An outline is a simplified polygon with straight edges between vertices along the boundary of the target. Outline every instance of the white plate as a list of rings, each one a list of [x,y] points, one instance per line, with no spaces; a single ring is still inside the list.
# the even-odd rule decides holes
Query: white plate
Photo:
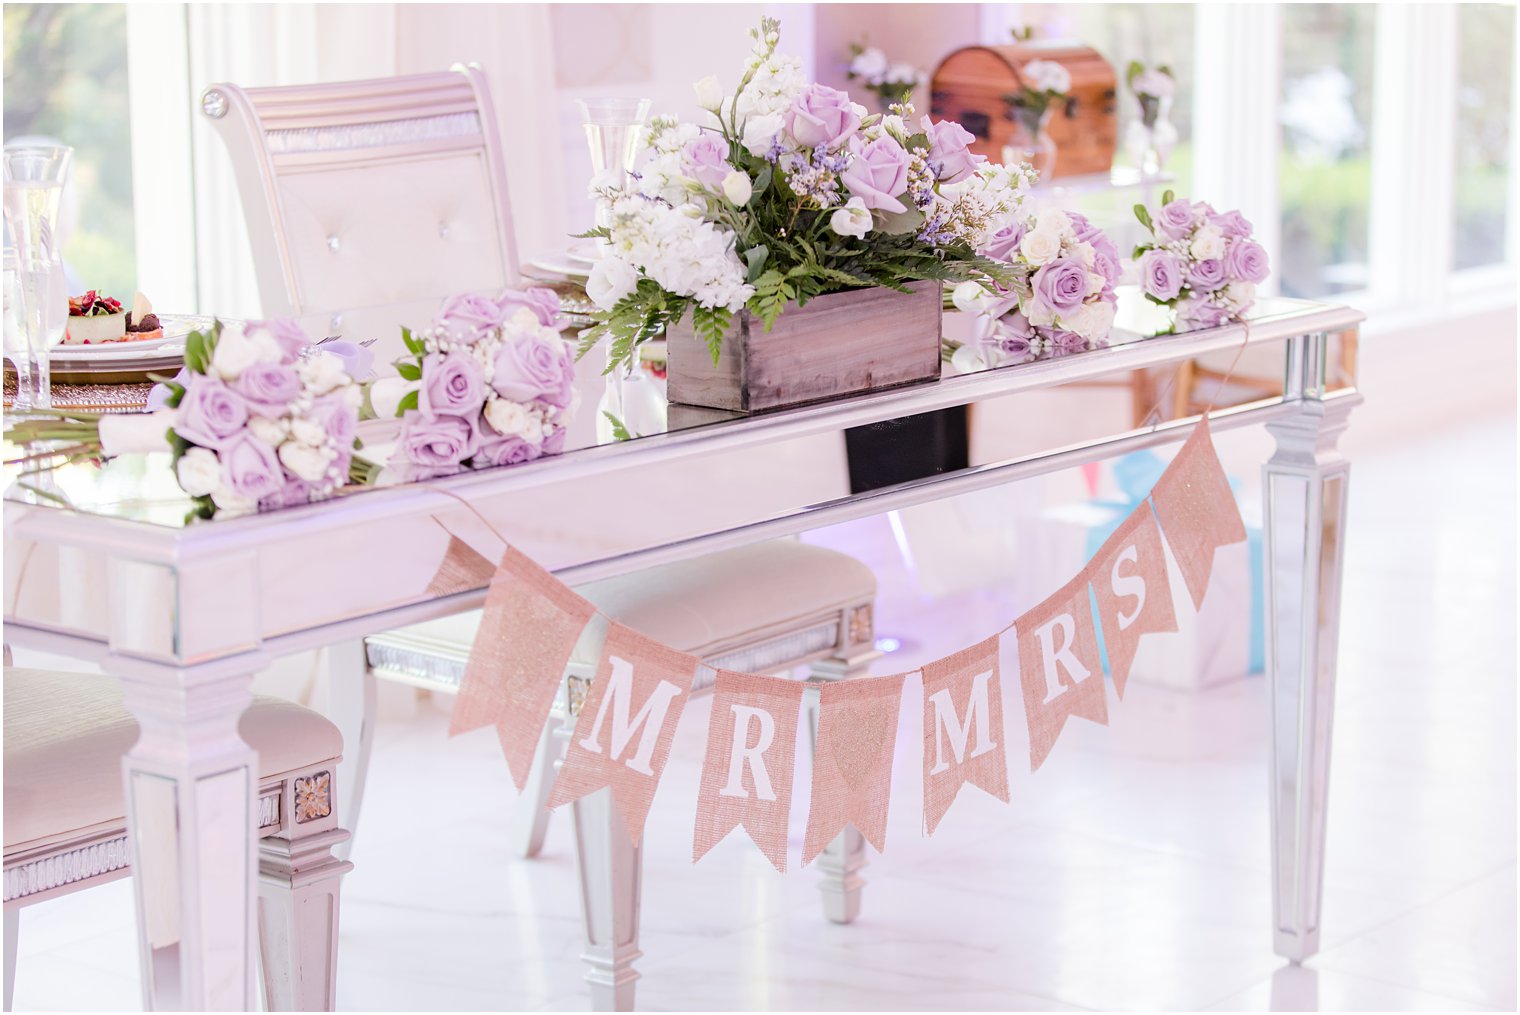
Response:
[[[530,260],[529,265],[542,271],[574,278],[588,278],[590,272],[588,266],[573,262],[568,255],[548,255]]]
[[[159,315],[164,334],[161,339],[98,343],[86,345],[58,345],[50,351],[50,361],[59,364],[114,363],[119,361],[172,359],[183,355],[185,338],[194,330],[208,330],[214,325],[214,318],[206,316],[182,315]]]

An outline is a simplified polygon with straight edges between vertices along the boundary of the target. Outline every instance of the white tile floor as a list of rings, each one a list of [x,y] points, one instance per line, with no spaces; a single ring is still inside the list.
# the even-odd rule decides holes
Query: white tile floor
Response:
[[[1354,472],[1321,955],[1298,969],[1271,954],[1265,798],[1266,701],[1259,676],[1190,695],[1133,684],[1106,728],[1074,722],[1036,778],[1014,762],[1011,807],[968,789],[932,841],[921,837],[914,715],[905,715],[887,852],[871,862],[864,916],[850,928],[823,922],[809,869],[778,876],[741,836],[732,837],[696,867],[688,859],[707,702],[698,700],[682,723],[670,768],[649,820],[640,1007],[655,1009],[1515,1009],[1516,1001],[1515,421],[1507,419],[1360,457]],[[580,928],[568,821],[555,823],[543,858],[531,863],[503,859],[511,788],[493,738],[486,732],[448,741],[443,712],[425,708],[413,721],[382,724],[369,799],[344,900],[339,1005],[347,1009],[581,1009]],[[24,917],[16,1006],[55,1009],[134,1008],[139,1002],[128,883],[28,909]],[[880,519],[819,535],[864,557],[881,575],[880,629],[906,641],[893,667],[905,667],[995,629],[1009,608],[986,590],[926,603],[914,595]],[[1017,708],[1010,708],[1010,755],[1022,759]]]

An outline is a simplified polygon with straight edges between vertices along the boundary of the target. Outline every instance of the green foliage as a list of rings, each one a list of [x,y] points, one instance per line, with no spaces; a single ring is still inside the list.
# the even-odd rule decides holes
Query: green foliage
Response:
[[[410,410],[417,409],[419,404],[419,391],[413,390],[406,393],[398,402],[396,413],[397,417],[402,416],[406,411]]]
[[[724,336],[732,320],[732,312],[725,308],[708,309],[694,304],[692,311],[694,329],[697,335],[707,346],[714,365],[719,362]]]
[[[620,442],[629,440],[634,437],[620,418],[610,411],[603,410],[603,415],[609,422],[615,440]]]
[[[403,326],[401,330],[402,338],[406,348],[413,354],[418,357],[422,357],[425,353],[425,346],[422,340],[415,337],[409,328]]]
[[[411,381],[420,381],[422,376],[422,368],[416,363],[403,360],[398,362],[394,365],[398,375],[403,379]]]

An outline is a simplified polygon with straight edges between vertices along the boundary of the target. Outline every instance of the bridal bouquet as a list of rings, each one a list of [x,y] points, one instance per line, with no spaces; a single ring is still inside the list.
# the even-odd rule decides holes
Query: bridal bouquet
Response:
[[[431,327],[417,334],[403,328],[402,337],[410,355],[396,362],[397,377],[378,380],[368,387],[369,410],[379,418],[402,418],[399,444],[385,468],[400,481],[414,481],[457,472],[520,463],[563,451],[568,423],[575,408],[573,352],[559,334],[560,303],[554,291],[542,287],[522,291],[509,291],[499,298],[460,294],[446,300]]]
[[[1168,190],[1154,218],[1142,204],[1134,207],[1138,219],[1152,235],[1152,239],[1137,246],[1134,253],[1143,291],[1152,302],[1174,308],[1179,326],[1186,330],[1215,327],[1241,317],[1254,303],[1257,285],[1270,274],[1266,251],[1251,238],[1252,226],[1237,210],[1218,214],[1208,203],[1176,199]]]
[[[302,504],[325,497],[347,483],[362,392],[345,359],[314,344],[295,322],[278,320],[237,326],[217,322],[209,332],[192,332],[186,340],[185,367],[175,378],[162,381],[161,409],[145,415],[106,415],[57,411],[16,423],[7,434],[14,442],[65,441],[66,446],[29,455],[22,463],[107,457],[130,452],[170,451],[178,483],[194,502],[196,515],[209,518],[220,511],[244,511]]]
[[[962,362],[974,358],[988,367],[1022,361],[1040,353],[1069,353],[1102,344],[1111,330],[1117,298],[1114,287],[1122,273],[1119,252],[1107,235],[1082,215],[1046,206],[993,234],[980,249],[981,255],[1013,265],[1020,281],[1007,289],[992,283],[965,282],[956,288],[952,298],[958,310],[977,315],[976,340],[964,348]]]
[[[790,301],[800,306],[818,295],[851,288],[882,286],[900,290],[917,280],[961,281],[989,277],[1011,286],[1018,268],[980,255],[976,250],[1013,221],[1033,173],[1026,167],[1004,168],[968,152],[973,136],[955,123],[913,119],[911,106],[896,105],[888,115],[873,115],[843,92],[804,80],[798,60],[778,53],[778,22],[764,18],[744,73],[730,95],[711,77],[697,84],[698,98],[711,119],[704,126],[658,117],[648,127],[649,159],[626,187],[596,190],[610,206],[610,226],[592,232],[609,243],[587,282],[587,294],[603,310],[583,340],[582,352],[604,337],[610,338],[609,369],[634,361],[638,345],[691,313],[695,329],[716,361],[733,315],[748,310],[769,329]]]

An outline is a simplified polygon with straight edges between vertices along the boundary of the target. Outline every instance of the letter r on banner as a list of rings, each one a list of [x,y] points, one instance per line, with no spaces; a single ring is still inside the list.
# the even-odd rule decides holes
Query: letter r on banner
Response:
[[[667,647],[617,623],[611,623],[594,682],[578,716],[575,731],[550,796],[549,807],[556,807],[609,786],[635,846],[640,843],[643,825],[667,759],[679,718],[700,660]]]
[[[1107,725],[1106,694],[1089,599],[1088,584],[1093,565],[1089,564],[1075,579],[1015,622],[1020,666],[1020,679],[1030,736],[1031,768],[1038,769],[1049,753],[1069,717],[1074,715]]]
[[[1009,799],[999,663],[999,636],[993,637],[922,668],[924,698],[924,821],[931,835],[967,781],[1006,803]]]

